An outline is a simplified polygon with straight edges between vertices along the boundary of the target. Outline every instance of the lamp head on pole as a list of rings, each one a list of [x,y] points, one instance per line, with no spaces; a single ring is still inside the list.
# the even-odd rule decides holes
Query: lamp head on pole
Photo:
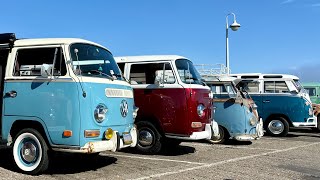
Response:
[[[237,31],[240,27],[240,24],[236,22],[235,18],[234,21],[230,26],[230,27],[233,31]]]

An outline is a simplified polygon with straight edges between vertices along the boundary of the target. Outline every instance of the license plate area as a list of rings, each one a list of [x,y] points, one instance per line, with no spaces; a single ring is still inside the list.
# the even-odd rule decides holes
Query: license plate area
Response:
[[[126,146],[127,145],[132,143],[132,137],[128,132],[124,132],[126,133],[123,133],[123,142]]]

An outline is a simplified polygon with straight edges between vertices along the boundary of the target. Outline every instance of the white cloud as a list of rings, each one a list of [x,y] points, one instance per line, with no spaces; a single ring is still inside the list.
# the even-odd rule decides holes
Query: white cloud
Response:
[[[286,0],[281,3],[282,4],[286,4],[294,2],[296,0]]]

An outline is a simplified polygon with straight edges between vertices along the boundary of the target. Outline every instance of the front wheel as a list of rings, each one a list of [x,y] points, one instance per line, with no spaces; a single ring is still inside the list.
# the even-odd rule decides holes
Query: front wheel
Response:
[[[150,154],[155,154],[161,151],[161,147],[162,149],[161,136],[159,132],[152,123],[144,121],[139,121],[141,122],[136,123],[138,131],[138,142],[136,146],[136,149],[141,152],[143,153]]]
[[[219,137],[212,137],[209,141],[215,144],[222,144],[226,142],[229,138],[230,137],[227,131],[221,126],[219,126]]]
[[[19,169],[25,173],[30,174],[37,174],[44,171],[48,168],[49,163],[48,152],[48,147],[45,141],[42,136],[37,130],[27,128],[29,129],[24,129],[19,132],[16,137],[14,141],[13,150],[13,154],[15,163]]]
[[[289,124],[285,119],[281,117],[276,117],[278,118],[274,118],[270,119],[266,125],[266,130],[269,135],[274,136],[281,136],[283,137],[287,135],[289,131]]]

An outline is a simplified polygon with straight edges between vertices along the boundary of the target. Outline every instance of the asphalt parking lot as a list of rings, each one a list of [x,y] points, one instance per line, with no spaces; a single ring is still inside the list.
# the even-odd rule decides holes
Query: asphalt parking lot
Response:
[[[108,152],[102,153],[98,156],[91,159],[69,154],[56,154],[51,162],[49,170],[42,175],[36,176],[31,176],[17,173],[11,157],[10,150],[0,149],[0,179],[142,179],[147,179],[151,178],[156,179],[305,179],[309,180],[316,179],[320,179],[320,133],[314,133],[307,129],[305,130],[296,130],[290,133],[288,137],[276,138],[266,136],[259,140],[249,143],[242,143],[232,142],[227,145],[214,145],[204,142],[185,142],[176,148],[168,149],[159,155],[142,155],[129,152],[118,152],[114,153]]]

